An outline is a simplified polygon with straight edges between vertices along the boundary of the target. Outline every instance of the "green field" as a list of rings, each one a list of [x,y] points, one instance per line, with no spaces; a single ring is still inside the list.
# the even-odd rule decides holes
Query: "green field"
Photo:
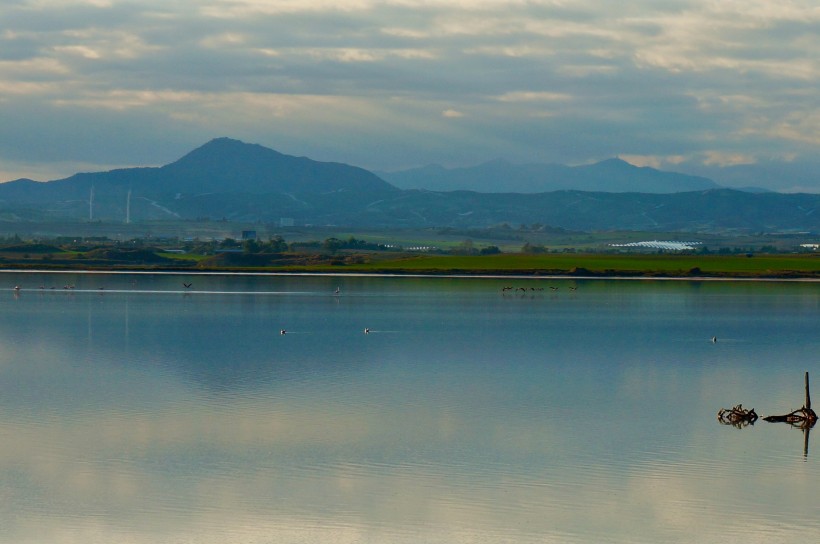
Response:
[[[205,244],[192,240],[150,238],[121,242],[110,238],[24,241],[15,236],[0,247],[0,267],[11,269],[180,270],[199,271],[306,272],[422,274],[549,275],[619,277],[820,278],[820,253],[801,250],[796,243],[816,239],[808,236],[797,239],[790,236],[750,238],[742,246],[726,247],[715,238],[709,251],[703,240],[697,252],[620,252],[608,244],[648,238],[647,233],[542,233],[543,238],[536,241],[529,232],[526,241],[535,240],[528,252],[521,252],[520,232],[493,232],[494,238],[475,241],[458,232],[404,231],[355,233],[372,246],[328,246],[316,240],[332,232],[312,230],[307,232],[290,232],[291,239],[309,241],[306,245],[293,244],[287,250],[246,247],[235,241],[228,246],[215,242]],[[354,231],[332,231],[336,241],[354,238]],[[414,245],[429,247],[425,252],[411,250]],[[485,248],[493,248],[496,253],[477,254]]]
[[[519,254],[501,254],[484,256],[473,256],[419,255],[362,264],[338,266],[322,265],[299,268],[305,270],[345,272],[448,273],[478,274],[483,273],[514,274],[540,274],[610,276],[681,276],[758,277],[820,277],[820,255],[807,254],[795,255],[765,255],[749,257],[745,255],[718,255],[562,254],[529,255]]]

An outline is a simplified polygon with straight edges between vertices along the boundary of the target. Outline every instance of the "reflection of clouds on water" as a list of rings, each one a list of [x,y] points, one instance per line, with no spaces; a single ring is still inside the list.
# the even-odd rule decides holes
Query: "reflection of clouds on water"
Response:
[[[793,541],[815,540],[820,532],[811,505],[819,478],[814,457],[801,457],[802,435],[784,426],[726,429],[714,422],[717,408],[739,402],[767,413],[787,413],[801,397],[802,365],[816,354],[811,344],[789,344],[790,335],[816,331],[817,318],[810,305],[753,302],[762,317],[750,320],[738,298],[730,304],[689,300],[715,293],[714,289],[627,287],[607,282],[584,287],[583,296],[534,303],[504,300],[495,287],[483,293],[473,282],[466,295],[456,289],[441,296],[355,297],[356,285],[348,281],[341,297],[202,297],[75,294],[70,297],[28,297],[6,301],[0,323],[0,541],[165,543],[184,542],[504,542],[761,541],[760,534]],[[745,342],[710,344],[711,332]],[[279,336],[281,326],[302,334]],[[795,326],[796,333],[771,334]]]
[[[694,541],[701,535],[719,534],[752,543],[771,523],[750,491],[761,485],[777,488],[788,469],[754,477],[753,481],[724,477],[730,461],[712,467],[698,462],[670,464],[662,459],[646,459],[622,468],[582,455],[575,466],[566,460],[567,451],[549,441],[533,441],[531,436],[544,430],[535,425],[501,433],[491,454],[499,461],[482,466],[461,465],[456,455],[449,464],[396,458],[369,459],[361,455],[405,414],[365,416],[353,409],[327,417],[332,410],[309,407],[283,415],[264,401],[221,409],[144,413],[113,413],[106,418],[66,416],[39,424],[4,422],[0,434],[5,446],[0,453],[0,474],[16,474],[14,479],[4,478],[3,495],[9,506],[1,517],[23,514],[24,523],[3,524],[0,537],[36,536],[58,544],[78,541],[171,542],[197,535],[197,543],[294,538],[319,542],[356,542],[365,535],[380,542],[473,542],[478,538],[497,542],[515,535],[515,542],[572,541],[630,541],[637,525],[645,537],[668,541]],[[520,472],[502,461],[514,453],[556,460],[532,472]],[[804,475],[794,474],[790,483],[800,496],[785,499],[779,510],[812,498],[813,488]],[[436,429],[458,430],[465,423],[457,420],[439,426],[434,419],[407,442],[436,441]],[[740,501],[726,511],[715,511],[705,495]],[[779,536],[805,536],[805,529],[783,527]],[[24,497],[39,496],[35,515],[29,514]],[[461,435],[455,441],[476,439]]]

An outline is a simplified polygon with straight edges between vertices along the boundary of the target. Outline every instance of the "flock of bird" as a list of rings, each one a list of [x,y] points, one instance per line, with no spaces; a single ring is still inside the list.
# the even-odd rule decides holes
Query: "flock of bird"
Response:
[[[61,288],[64,290],[71,290],[75,289],[75,285],[65,285]],[[16,293],[22,290],[22,287],[19,285],[15,285],[13,289]],[[41,290],[46,290],[46,287],[44,285],[40,285],[39,288]],[[56,286],[52,286],[47,289],[51,290],[56,290]],[[101,289],[105,289],[102,287],[98,288]]]
[[[531,287],[528,289],[524,287],[519,287],[515,288],[511,286],[505,286],[500,290],[504,293],[511,291],[519,292],[536,291],[544,291],[544,287]],[[560,287],[553,286],[549,286],[549,289],[554,292],[558,291]],[[571,291],[576,291],[578,287],[570,286],[569,289]]]

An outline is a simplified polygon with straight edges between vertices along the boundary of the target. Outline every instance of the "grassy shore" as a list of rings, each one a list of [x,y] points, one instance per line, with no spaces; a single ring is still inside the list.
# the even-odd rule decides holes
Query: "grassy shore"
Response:
[[[430,274],[481,274],[552,275],[616,277],[635,276],[664,277],[703,277],[756,278],[772,277],[787,278],[820,278],[820,255],[807,254],[791,255],[673,255],[607,254],[547,254],[543,255],[500,254],[483,256],[462,256],[432,255],[416,256],[346,265],[316,265],[308,267],[288,267],[294,270],[333,271]]]
[[[514,275],[591,277],[798,278],[820,279],[820,254],[742,254],[738,255],[696,254],[624,254],[568,253],[533,254],[507,253],[473,256],[416,254],[380,252],[366,253],[341,252],[329,255],[312,254],[234,255],[229,259],[209,259],[199,255],[142,252],[128,255],[132,260],[123,260],[122,255],[80,254],[43,258],[31,254],[26,257],[6,255],[0,262],[0,268],[13,269],[75,270],[174,270],[191,272],[226,271],[259,272],[414,274]]]

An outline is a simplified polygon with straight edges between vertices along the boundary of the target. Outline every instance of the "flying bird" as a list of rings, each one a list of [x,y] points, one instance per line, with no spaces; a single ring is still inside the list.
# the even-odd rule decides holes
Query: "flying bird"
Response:
[[[190,288],[192,285],[192,283],[184,283],[183,281],[183,286],[186,288]]]

